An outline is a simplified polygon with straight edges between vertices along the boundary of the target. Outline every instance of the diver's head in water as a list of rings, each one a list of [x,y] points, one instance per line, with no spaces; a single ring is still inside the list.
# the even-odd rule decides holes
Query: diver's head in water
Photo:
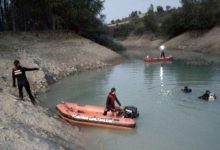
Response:
[[[192,91],[193,90],[187,87],[189,86],[184,86],[184,89],[180,89],[184,92],[187,93],[191,93]]]
[[[207,89],[205,93],[208,94],[211,92],[208,90]]]

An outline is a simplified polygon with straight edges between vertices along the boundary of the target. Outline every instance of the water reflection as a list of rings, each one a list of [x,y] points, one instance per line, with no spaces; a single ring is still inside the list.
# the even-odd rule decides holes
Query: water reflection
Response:
[[[161,64],[160,69],[160,75],[161,87],[165,86],[164,85],[163,80],[164,73],[163,75],[163,66]]]

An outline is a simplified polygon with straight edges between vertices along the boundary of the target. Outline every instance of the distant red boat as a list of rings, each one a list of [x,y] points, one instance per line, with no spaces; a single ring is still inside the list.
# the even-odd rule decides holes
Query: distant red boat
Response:
[[[144,61],[149,63],[153,62],[157,62],[168,61],[172,60],[174,58],[170,55],[163,57],[146,57],[145,56]]]

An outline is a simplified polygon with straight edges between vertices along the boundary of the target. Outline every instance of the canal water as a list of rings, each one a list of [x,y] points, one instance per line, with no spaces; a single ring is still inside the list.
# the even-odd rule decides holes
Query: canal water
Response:
[[[181,62],[175,61],[168,63],[162,63],[146,64],[141,60],[131,60],[125,63],[99,70],[82,72],[66,78],[50,86],[50,91],[41,95],[42,105],[49,108],[53,112],[55,112],[55,105],[63,101],[72,101],[80,104],[99,105],[105,106],[106,97],[109,91],[112,87],[116,88],[118,98],[123,105],[133,105],[138,107],[141,116],[137,120],[137,126],[133,131],[128,131],[77,125],[85,135],[92,149],[115,150],[167,150],[208,150],[206,149],[216,150],[220,150],[220,100],[218,100],[220,88],[220,66],[216,65],[204,66],[197,66],[187,65]],[[215,92],[217,96],[217,100],[213,102],[207,102],[196,98],[203,94],[205,90],[209,90]],[[185,86],[192,88],[192,93],[188,94],[182,93],[181,90]]]

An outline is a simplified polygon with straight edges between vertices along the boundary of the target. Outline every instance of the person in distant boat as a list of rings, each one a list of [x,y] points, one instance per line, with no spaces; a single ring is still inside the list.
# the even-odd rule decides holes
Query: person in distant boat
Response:
[[[116,95],[116,89],[114,88],[112,88],[107,97],[106,106],[105,110],[103,114],[103,115],[107,115],[107,112],[110,111],[111,111],[114,116],[114,112],[121,110],[121,108],[116,106],[115,105],[115,100],[120,107],[121,105],[121,104],[118,99]]]
[[[16,87],[16,83],[15,79],[17,79],[17,82],[19,94],[20,99],[23,100],[23,92],[22,90],[24,86],[26,90],[32,103],[32,104],[36,105],[37,104],[31,92],[29,83],[26,76],[25,72],[28,71],[40,70],[38,69],[40,68],[29,68],[23,67],[21,66],[19,61],[17,60],[15,60],[14,63],[14,68],[12,70],[13,86],[14,87]]]
[[[186,86],[185,85],[184,89],[180,89],[184,92],[187,93],[191,93],[192,91],[192,89],[191,89]]]
[[[165,52],[164,51],[165,47],[166,46],[162,45],[160,47],[160,57],[165,57]]]
[[[216,95],[215,94],[210,92],[209,90],[205,90],[207,91],[201,96],[197,98],[209,101],[214,101],[216,99]]]

